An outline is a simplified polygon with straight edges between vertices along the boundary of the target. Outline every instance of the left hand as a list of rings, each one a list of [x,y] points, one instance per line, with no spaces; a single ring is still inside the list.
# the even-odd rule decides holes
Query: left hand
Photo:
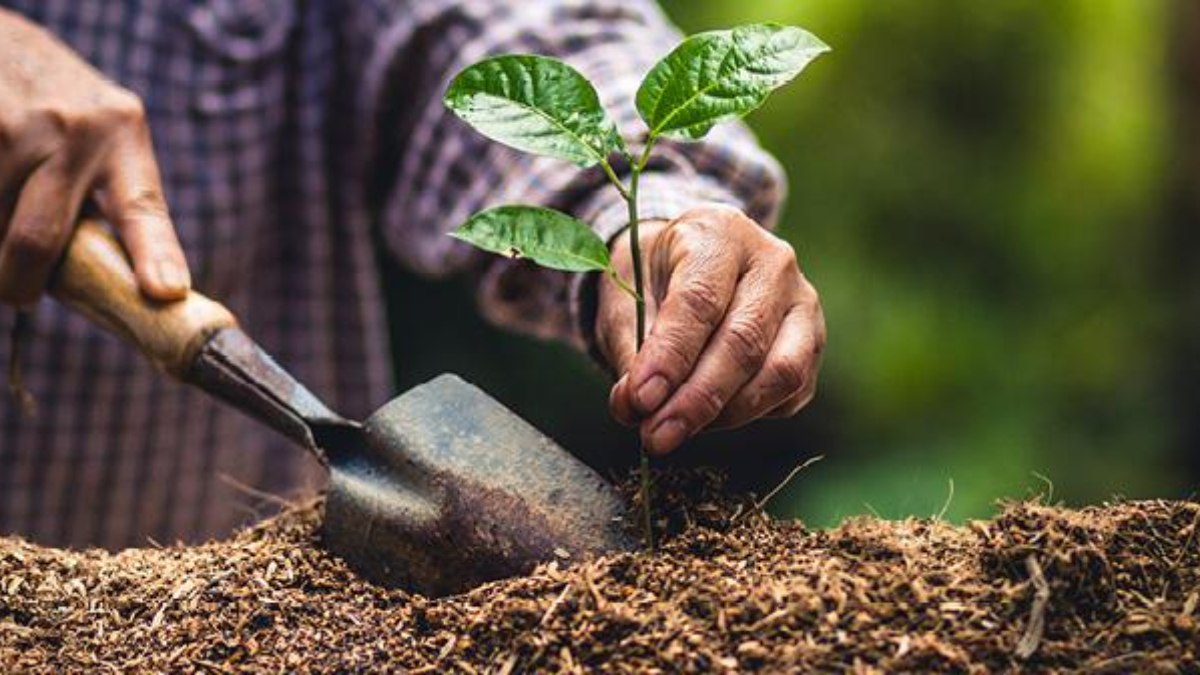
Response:
[[[825,324],[817,293],[800,271],[793,248],[732,207],[713,204],[692,209],[673,221],[648,221],[639,225],[643,264],[646,275],[647,337],[641,353],[636,352],[635,302],[606,277],[600,284],[596,334],[600,351],[621,376],[610,395],[610,411],[620,423],[638,426],[647,451],[666,455],[703,428],[737,427],[759,418],[793,416],[813,398],[825,336]],[[613,263],[625,279],[633,280],[628,231],[613,243]]]

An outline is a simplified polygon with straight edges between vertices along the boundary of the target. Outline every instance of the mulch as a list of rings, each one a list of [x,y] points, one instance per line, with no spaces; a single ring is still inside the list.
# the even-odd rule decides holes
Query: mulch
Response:
[[[460,596],[433,599],[370,586],[320,549],[315,534],[320,502],[303,505],[226,540],[202,545],[82,552],[44,548],[13,538],[0,539],[0,672],[539,672],[934,671],[1200,672],[1197,605],[1200,592],[1200,504],[1146,500],[1071,510],[1030,502],[1005,504],[996,518],[962,527],[935,520],[884,521],[859,517],[827,532],[769,518],[747,498],[724,496],[712,479],[664,477],[661,524],[670,532],[657,552],[614,555],[587,562],[553,561],[526,577],[492,583]]]

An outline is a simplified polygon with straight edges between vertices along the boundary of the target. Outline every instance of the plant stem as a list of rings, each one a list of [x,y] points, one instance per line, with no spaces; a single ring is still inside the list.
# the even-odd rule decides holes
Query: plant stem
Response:
[[[631,256],[634,269],[634,286],[636,294],[637,325],[636,346],[639,353],[645,340],[645,293],[639,229],[640,223],[638,199],[640,177],[647,164],[656,139],[650,136],[639,160],[634,161],[632,157],[627,155],[631,174],[629,188],[622,193],[628,205],[628,216],[631,241]]]
[[[645,168],[649,160],[651,152],[657,140],[655,136],[650,136],[647,140],[646,145],[640,158],[633,166],[633,170],[635,174],[640,174]]]
[[[611,265],[606,271],[611,280],[625,293],[632,299],[637,300],[638,296],[636,292],[617,272]]]
[[[608,160],[603,160],[600,164],[606,176],[610,182],[617,190],[626,201],[630,200],[628,191],[616,174]]]
[[[638,198],[640,171],[635,167],[631,176],[627,199],[632,263],[634,267],[633,271],[636,309],[636,348],[640,352],[645,339],[645,299],[644,278],[640,242],[638,203]]]
[[[644,152],[642,161],[635,163],[631,162],[631,174],[629,188],[623,194],[627,203],[630,234],[631,257],[634,268],[634,281],[636,312],[636,347],[639,353],[644,343],[646,330],[645,287],[640,242],[638,203],[639,180],[653,142],[651,139]],[[655,547],[652,525],[651,481],[649,456],[643,444],[640,449],[640,462],[639,466],[640,482],[639,493],[641,498],[642,526],[647,548],[653,551]]]

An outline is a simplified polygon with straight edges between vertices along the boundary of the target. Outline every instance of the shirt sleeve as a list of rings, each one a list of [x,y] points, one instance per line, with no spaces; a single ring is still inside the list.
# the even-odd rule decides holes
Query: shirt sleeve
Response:
[[[624,203],[598,168],[583,170],[562,161],[519,153],[480,136],[443,107],[442,97],[449,82],[459,70],[485,57],[505,53],[534,53],[562,58],[592,79],[607,107],[634,150],[647,131],[635,112],[634,98],[642,77],[681,37],[653,2],[646,0],[471,0],[401,3],[372,47],[364,96],[374,129],[373,204],[387,251],[408,268],[430,277],[467,273],[476,275],[481,312],[497,323],[544,338],[565,340],[581,348],[590,348],[595,302],[589,302],[586,276],[541,269],[530,263],[482,253],[446,235],[477,210],[498,204],[529,203],[563,210],[591,224],[602,237],[609,240],[627,225]],[[719,125],[704,142],[691,144],[662,141],[642,180],[640,212],[644,219],[672,218],[694,205],[717,201],[737,206],[765,226],[772,227],[785,192],[780,166],[759,147],[744,125]]]

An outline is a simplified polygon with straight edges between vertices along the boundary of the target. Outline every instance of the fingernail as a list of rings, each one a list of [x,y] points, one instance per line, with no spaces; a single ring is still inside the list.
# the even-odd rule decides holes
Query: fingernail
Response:
[[[614,402],[619,392],[621,392],[628,376],[623,376],[610,388],[609,397],[609,401],[611,405]]]
[[[663,375],[656,375],[643,383],[636,393],[636,400],[643,413],[648,414],[659,408],[665,400],[669,392],[669,383]]]
[[[686,440],[690,434],[687,424],[679,418],[670,418],[658,424],[652,431],[648,444],[653,452],[660,453],[666,452],[675,448]]]
[[[166,289],[173,291],[180,292],[188,290],[190,286],[190,277],[187,270],[170,261],[163,260],[158,262],[156,266],[156,270],[159,283]]]

